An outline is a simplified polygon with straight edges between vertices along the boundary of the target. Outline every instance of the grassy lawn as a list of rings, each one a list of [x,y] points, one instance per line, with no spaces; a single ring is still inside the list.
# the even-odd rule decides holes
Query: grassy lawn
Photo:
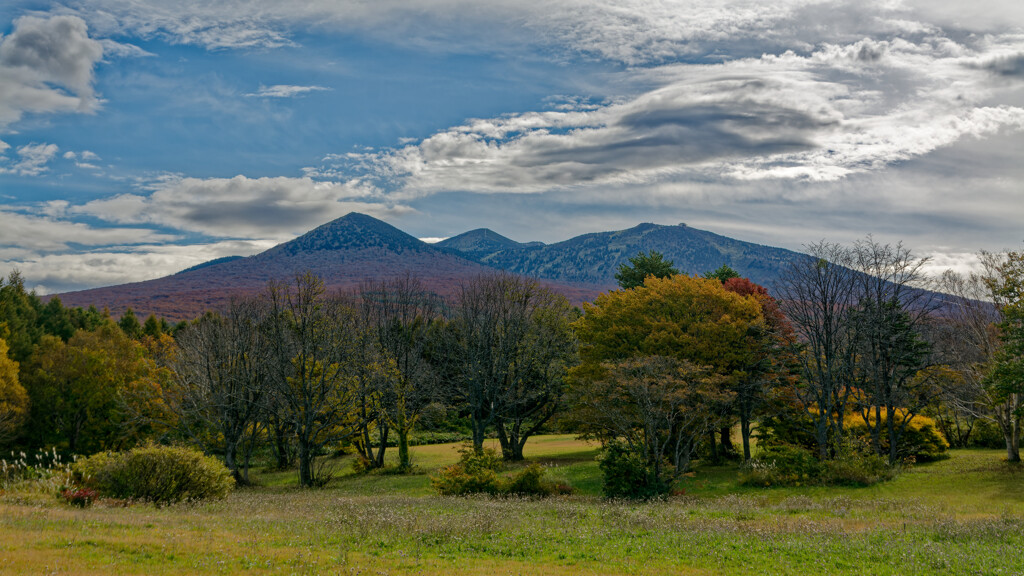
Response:
[[[414,447],[413,458],[423,473],[406,476],[351,474],[348,461],[340,458],[337,477],[326,490],[298,490],[294,473],[257,474],[260,486],[238,490],[224,501],[157,508],[151,506],[72,508],[49,498],[29,498],[15,493],[0,495],[0,574],[722,574],[1024,574],[1024,472],[1002,463],[1000,451],[954,451],[952,459],[917,466],[890,482],[867,488],[754,488],[738,486],[735,466],[703,467],[685,481],[685,495],[668,501],[642,504],[600,500],[600,472],[593,460],[597,447],[563,435],[531,439],[526,457],[549,465],[551,476],[576,486],[578,495],[541,500],[436,497],[430,491],[429,472],[456,459],[458,445]]]

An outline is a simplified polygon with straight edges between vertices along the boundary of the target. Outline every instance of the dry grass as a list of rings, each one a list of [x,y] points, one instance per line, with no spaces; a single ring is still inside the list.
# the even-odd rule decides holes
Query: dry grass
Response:
[[[687,496],[646,504],[604,501],[587,495],[542,500],[439,497],[420,493],[417,485],[401,490],[393,476],[345,477],[327,491],[260,487],[238,491],[222,502],[154,508],[150,506],[71,508],[52,498],[32,501],[0,494],[0,574],[567,574],[965,574],[1024,573],[1024,514],[1020,494],[1022,474],[1000,463],[996,451],[956,452],[951,460],[922,466],[884,486],[867,488],[746,489],[736,485],[734,468],[704,469],[690,482]],[[593,447],[565,437],[539,438],[530,457],[554,461],[553,474],[595,474]],[[453,446],[419,447],[421,462],[447,463],[457,456]]]

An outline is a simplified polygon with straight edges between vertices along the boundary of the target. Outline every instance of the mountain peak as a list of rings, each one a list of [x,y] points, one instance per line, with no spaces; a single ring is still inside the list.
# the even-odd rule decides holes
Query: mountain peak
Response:
[[[293,254],[307,252],[380,248],[395,252],[414,251],[427,251],[432,250],[429,245],[385,222],[364,214],[353,212],[318,227],[302,236],[271,249],[268,253],[286,253]]]

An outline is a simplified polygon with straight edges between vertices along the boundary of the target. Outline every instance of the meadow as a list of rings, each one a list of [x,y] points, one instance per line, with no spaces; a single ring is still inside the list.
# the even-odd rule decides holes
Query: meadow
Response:
[[[545,464],[551,478],[572,484],[576,494],[545,499],[441,498],[431,491],[429,473],[457,460],[457,444],[413,447],[417,475],[353,474],[348,457],[336,460],[338,475],[325,489],[299,489],[294,472],[256,472],[256,486],[236,490],[226,500],[161,507],[100,502],[85,510],[66,505],[50,495],[16,490],[0,493],[0,574],[127,574],[559,574],[1022,574],[1024,565],[1024,470],[1004,463],[998,450],[953,450],[948,460],[914,466],[892,481],[865,488],[819,486],[758,488],[739,486],[736,466],[700,466],[684,481],[682,493],[663,501],[644,503],[608,501],[600,498],[600,472],[594,459],[598,446],[566,436],[543,436],[527,444],[526,458]]]

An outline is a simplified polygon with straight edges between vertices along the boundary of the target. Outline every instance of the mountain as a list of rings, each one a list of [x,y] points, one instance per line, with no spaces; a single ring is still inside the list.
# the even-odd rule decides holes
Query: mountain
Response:
[[[450,294],[464,281],[493,269],[457,254],[436,248],[383,222],[362,214],[352,213],[317,228],[300,237],[253,256],[224,258],[205,263],[163,278],[134,283],[59,294],[64,305],[108,307],[116,317],[129,307],[141,318],[154,314],[176,321],[194,318],[206,310],[221,307],[235,295],[252,295],[265,288],[269,280],[288,280],[308,270],[322,278],[329,290],[351,289],[368,279],[381,279],[409,274],[419,276],[429,288],[442,294]],[[592,298],[598,291],[548,283],[577,302]]]
[[[317,228],[297,238],[250,257],[231,257],[214,260],[163,278],[58,295],[65,305],[108,307],[115,316],[131,307],[140,318],[153,314],[175,321],[194,318],[204,311],[221,307],[235,295],[252,295],[265,288],[269,280],[288,280],[307,270],[321,277],[329,289],[351,289],[368,279],[378,280],[411,274],[419,277],[428,288],[443,294],[453,294],[464,281],[497,268],[537,278],[575,303],[592,300],[600,292],[617,287],[614,278],[618,265],[641,251],[660,250],[684,273],[697,274],[728,264],[755,282],[770,285],[791,259],[803,256],[795,252],[748,243],[688,227],[645,224],[626,230],[588,234],[553,244],[519,243],[487,229],[474,230],[432,245],[425,243],[386,223],[366,215],[352,213]]]
[[[439,243],[439,247],[486,265],[529,276],[561,282],[611,288],[617,286],[614,277],[619,265],[642,251],[657,250],[674,262],[676,268],[687,274],[702,274],[726,264],[757,283],[770,287],[794,258],[807,257],[796,252],[745,242],[683,225],[669,226],[646,223],[626,230],[586,234],[561,242],[547,245],[539,243],[519,244],[487,229],[475,230]]]

